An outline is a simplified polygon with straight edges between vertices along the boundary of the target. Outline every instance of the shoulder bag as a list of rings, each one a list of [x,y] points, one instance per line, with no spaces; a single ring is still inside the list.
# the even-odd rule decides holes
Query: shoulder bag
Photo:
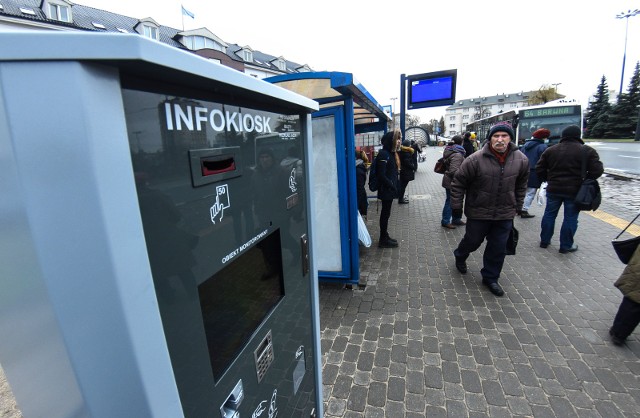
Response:
[[[578,210],[588,210],[595,211],[599,206],[601,202],[601,194],[599,184],[597,180],[587,178],[587,145],[582,145],[582,156],[581,173],[582,183],[574,201]]]
[[[622,263],[627,264],[631,258],[640,243],[640,236],[636,236],[636,237],[625,240],[618,240],[618,239],[640,215],[640,211],[633,220],[612,240],[612,244],[615,251],[618,257]]]

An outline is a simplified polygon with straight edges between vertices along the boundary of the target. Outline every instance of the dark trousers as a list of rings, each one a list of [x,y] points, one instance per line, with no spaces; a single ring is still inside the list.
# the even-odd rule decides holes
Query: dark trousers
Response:
[[[379,223],[380,227],[380,239],[389,237],[388,231],[388,222],[390,217],[393,200],[381,200],[382,204],[380,215]]]
[[[611,330],[614,335],[622,339],[626,339],[634,330],[640,322],[640,303],[637,303],[626,297],[624,297],[620,305],[612,326]]]
[[[467,222],[465,234],[454,253],[456,257],[466,260],[470,253],[478,249],[486,238],[487,242],[483,257],[483,266],[481,273],[484,282],[497,282],[501,272],[506,254],[506,243],[513,224],[513,220],[480,220],[467,218]]]
[[[409,181],[401,180],[400,178],[399,182],[400,190],[399,188],[398,199],[399,201],[403,200],[405,196],[406,189],[409,183]]]

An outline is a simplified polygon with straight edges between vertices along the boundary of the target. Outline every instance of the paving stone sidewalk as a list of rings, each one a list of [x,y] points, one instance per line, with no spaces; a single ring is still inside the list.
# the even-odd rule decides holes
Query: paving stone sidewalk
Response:
[[[398,249],[377,248],[379,207],[371,199],[367,224],[374,242],[370,248],[361,247],[361,284],[366,285],[351,289],[331,284],[322,284],[320,293],[322,338],[323,390],[326,417],[564,417],[640,417],[640,329],[635,332],[621,348],[610,344],[607,333],[622,297],[613,285],[623,268],[609,243],[621,229],[586,213],[581,213],[576,241],[580,250],[570,254],[558,254],[558,237],[562,214],[558,217],[554,239],[547,249],[539,248],[539,230],[543,207],[535,204],[530,211],[536,218],[514,220],[520,234],[517,256],[507,256],[500,282],[506,293],[498,299],[480,284],[483,246],[468,258],[469,272],[461,276],[454,267],[452,252],[464,234],[464,226],[452,231],[439,226],[444,196],[440,176],[431,170],[443,149],[435,147],[427,149],[427,160],[420,164],[415,180],[408,185],[410,204],[393,206],[389,234],[401,242]],[[630,221],[639,208],[638,180],[620,186],[612,179],[603,179],[604,202],[600,210]],[[624,199],[617,199],[620,190],[626,191]]]

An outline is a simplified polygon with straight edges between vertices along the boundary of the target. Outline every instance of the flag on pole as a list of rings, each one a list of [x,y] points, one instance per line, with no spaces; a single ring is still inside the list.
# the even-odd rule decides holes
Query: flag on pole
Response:
[[[195,17],[194,13],[191,12],[184,8],[185,7],[181,5],[182,11],[182,15],[185,15],[193,19],[195,18]]]

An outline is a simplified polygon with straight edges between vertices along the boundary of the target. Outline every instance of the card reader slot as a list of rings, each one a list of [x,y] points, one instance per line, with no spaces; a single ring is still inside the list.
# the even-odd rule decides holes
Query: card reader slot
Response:
[[[236,166],[234,156],[227,156],[223,155],[218,157],[204,157],[200,159],[201,167],[201,171],[203,176],[209,176],[227,172],[235,170]]]
[[[189,156],[191,169],[192,185],[196,187],[219,182],[242,176],[243,168],[240,147],[223,147],[216,148],[189,150]]]

